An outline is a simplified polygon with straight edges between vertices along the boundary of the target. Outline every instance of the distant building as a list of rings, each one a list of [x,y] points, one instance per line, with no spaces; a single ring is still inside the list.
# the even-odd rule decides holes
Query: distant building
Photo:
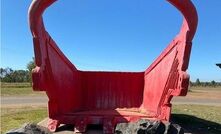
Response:
[[[221,68],[221,63],[217,64],[216,65]]]

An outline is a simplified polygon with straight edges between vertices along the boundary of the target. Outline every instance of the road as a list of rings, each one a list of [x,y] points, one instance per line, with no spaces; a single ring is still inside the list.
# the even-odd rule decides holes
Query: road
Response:
[[[2,98],[1,96],[1,107],[13,107],[28,106],[47,106],[48,99],[47,96],[6,96],[8,97],[3,96]]]
[[[22,106],[47,106],[48,99],[47,96],[12,96],[4,97],[5,96],[1,97],[1,106],[4,107]],[[221,99],[211,99],[199,98],[181,97],[174,97],[172,101],[172,104],[193,104],[204,105],[221,106]]]

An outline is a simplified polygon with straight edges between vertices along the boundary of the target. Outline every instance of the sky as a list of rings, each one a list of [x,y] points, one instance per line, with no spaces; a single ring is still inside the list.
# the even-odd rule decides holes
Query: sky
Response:
[[[83,70],[125,71],[143,71],[159,56],[162,51],[176,35],[179,31],[182,21],[182,16],[175,8],[166,1],[158,0],[151,1],[145,0],[59,0],[50,7],[44,14],[44,22],[47,30],[63,52],[78,69]],[[221,63],[221,0],[216,0],[212,1],[208,0],[192,0],[197,9],[199,17],[199,22],[197,31],[193,40],[193,44],[188,72],[191,76],[191,80],[194,81],[198,78],[202,81],[209,81],[213,80],[221,82],[221,69],[214,65],[217,63]],[[26,65],[34,57],[32,38],[29,27],[27,14],[29,6],[32,0],[1,0],[1,68],[10,67],[13,69],[26,69]]]

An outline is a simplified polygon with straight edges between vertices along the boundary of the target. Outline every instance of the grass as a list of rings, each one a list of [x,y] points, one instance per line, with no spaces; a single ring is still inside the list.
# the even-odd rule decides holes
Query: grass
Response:
[[[217,106],[212,106],[196,105],[173,105],[172,109],[173,107],[172,113],[186,114],[199,117],[200,118],[212,121],[217,123],[221,123],[221,107]]]
[[[11,83],[1,82],[1,87],[8,88],[22,88],[31,87],[31,83],[25,83],[27,82],[19,83]]]
[[[1,86],[1,95],[4,96],[22,95],[40,95],[43,93],[41,92],[37,92],[32,90],[31,83],[3,83],[2,81]],[[221,86],[213,87],[204,87],[198,86],[200,87],[191,87],[189,90],[189,92],[193,93],[197,92],[198,93],[200,91],[221,91]]]
[[[1,83],[1,96],[10,96],[17,95],[15,96],[20,95],[39,95],[43,93],[41,92],[37,92],[33,91],[33,90],[30,83]]]
[[[215,91],[221,91],[221,86],[212,87],[210,86],[206,87],[200,86],[196,86],[188,88],[192,91],[197,90],[199,90],[212,91],[210,90]]]
[[[10,108],[2,108],[1,111],[2,111],[1,116],[1,134],[3,134],[10,130],[21,126],[25,123],[29,123],[29,122],[33,123],[37,123],[39,122],[46,117],[47,117],[47,112],[46,108],[36,108],[28,107],[25,107],[21,108],[16,108],[18,109]]]
[[[192,133],[209,134],[221,134],[221,107],[216,106],[212,106],[194,105],[173,105],[172,116],[172,120],[183,127],[187,129],[187,131]]]
[[[20,95],[24,95],[37,94],[33,92],[31,87],[28,88],[1,88],[1,95],[3,96],[7,96]]]

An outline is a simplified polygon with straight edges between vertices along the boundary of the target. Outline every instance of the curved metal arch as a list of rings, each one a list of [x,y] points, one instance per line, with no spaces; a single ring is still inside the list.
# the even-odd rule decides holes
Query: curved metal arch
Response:
[[[184,0],[186,1],[180,0],[168,0],[168,2],[169,2],[173,5],[181,12],[184,17],[183,22],[183,24],[178,35],[178,36],[187,38],[186,39],[186,42],[191,42],[195,34],[197,26],[198,20],[198,16],[195,7],[190,0]],[[58,0],[33,0],[33,1],[29,9],[29,23],[32,34],[34,38],[41,38],[38,40],[41,40],[45,37],[43,37],[46,32],[43,21],[42,16],[43,12],[51,5]],[[39,65],[40,65],[41,61],[41,59],[35,59],[37,60],[36,64]],[[42,46],[41,42],[38,47],[39,48],[41,44]],[[39,43],[34,43],[37,44]],[[35,56],[38,57],[40,56]]]

